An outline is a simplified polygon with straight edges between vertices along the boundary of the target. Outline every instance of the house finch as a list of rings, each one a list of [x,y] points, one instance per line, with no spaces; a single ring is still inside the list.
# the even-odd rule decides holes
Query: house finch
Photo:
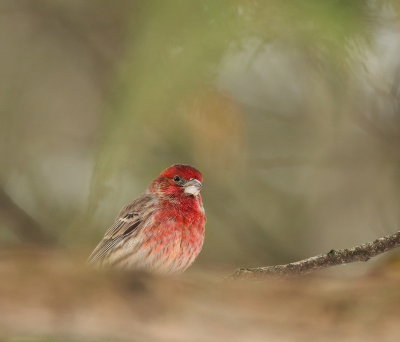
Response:
[[[202,248],[204,237],[206,219],[200,193],[202,185],[202,174],[192,166],[177,164],[166,169],[152,182],[145,193],[127,205],[121,210],[114,223],[107,231],[103,239],[90,255],[88,262],[102,266],[110,266],[125,269],[137,269],[159,273],[175,273],[182,272],[192,264]]]

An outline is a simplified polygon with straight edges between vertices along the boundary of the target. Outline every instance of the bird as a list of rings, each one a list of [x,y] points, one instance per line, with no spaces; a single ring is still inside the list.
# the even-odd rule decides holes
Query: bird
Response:
[[[90,255],[88,261],[89,265],[95,265],[100,268],[115,268],[125,270],[136,270],[161,274],[175,274],[184,272],[194,261],[201,251],[204,242],[206,218],[201,195],[203,178],[201,172],[189,165],[181,164],[174,164],[163,171],[150,184],[145,192],[137,198],[122,208],[111,227],[107,230],[103,238]]]

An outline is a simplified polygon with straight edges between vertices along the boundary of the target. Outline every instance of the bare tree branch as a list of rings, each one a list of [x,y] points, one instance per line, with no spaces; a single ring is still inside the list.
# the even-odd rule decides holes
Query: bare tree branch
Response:
[[[299,261],[283,265],[251,268],[243,268],[236,270],[234,274],[230,277],[235,278],[261,278],[271,276],[285,277],[305,274],[326,268],[338,265],[361,261],[367,261],[371,258],[378,255],[400,246],[400,231],[396,232],[396,233],[382,237],[372,242],[366,243],[349,249],[337,250],[332,250],[326,254],[312,257]]]

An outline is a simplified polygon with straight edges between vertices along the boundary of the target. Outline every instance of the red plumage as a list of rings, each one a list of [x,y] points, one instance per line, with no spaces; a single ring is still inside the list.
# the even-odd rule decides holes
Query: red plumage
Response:
[[[178,164],[170,167],[163,171],[149,186],[146,193],[124,207],[117,217],[114,223],[107,231],[103,239],[89,257],[89,263],[126,269],[136,269],[159,273],[177,273],[182,272],[191,265],[201,250],[204,238],[206,219],[200,193],[202,185],[202,175],[198,170],[190,166]]]

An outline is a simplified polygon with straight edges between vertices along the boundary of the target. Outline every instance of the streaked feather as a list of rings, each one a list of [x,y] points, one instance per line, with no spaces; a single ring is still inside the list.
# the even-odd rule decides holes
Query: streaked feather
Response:
[[[132,202],[126,206],[121,210],[112,226],[107,230],[102,240],[94,250],[87,260],[91,264],[100,262],[101,263],[108,253],[128,236],[133,234],[136,231],[141,230],[146,223],[146,220],[151,213],[155,210],[157,200],[154,195],[145,194]]]

